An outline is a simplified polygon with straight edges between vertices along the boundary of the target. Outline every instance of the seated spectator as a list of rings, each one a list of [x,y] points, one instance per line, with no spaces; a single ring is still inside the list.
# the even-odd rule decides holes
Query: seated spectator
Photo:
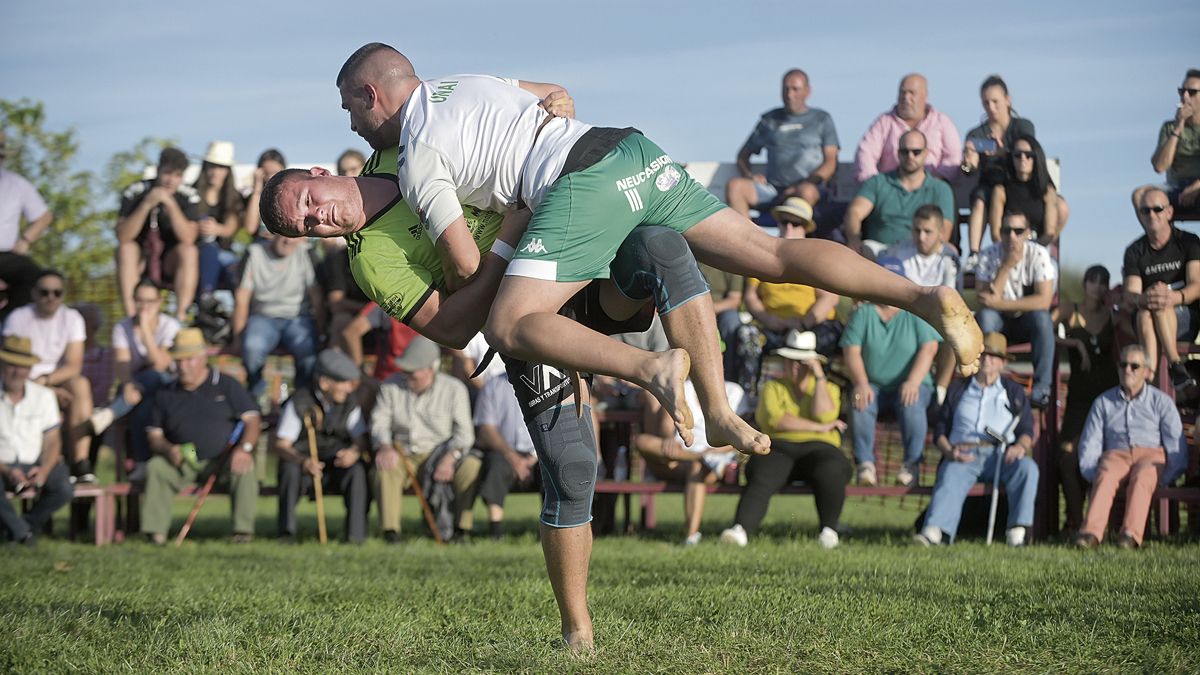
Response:
[[[358,361],[361,362],[361,335],[354,346],[345,340],[345,328],[370,304],[370,300],[353,279],[344,238],[327,238],[321,240],[325,255],[317,269],[317,278],[324,295],[324,303],[327,313],[325,323],[332,345],[353,356],[355,348],[359,354]]]
[[[943,214],[955,214],[953,194],[949,185],[936,177],[924,166],[923,158],[927,151],[925,135],[918,131],[909,131],[900,136],[899,151],[902,155],[899,167],[890,171],[872,175],[860,188],[847,210],[843,226],[848,246],[862,254],[866,248],[872,254],[878,254],[884,249],[910,237],[913,218],[917,210],[925,204],[936,204]],[[943,217],[941,238],[947,241],[953,225],[951,221]]]
[[[133,289],[140,277],[147,276],[161,284],[171,284],[177,299],[176,317],[183,322],[195,296],[199,279],[199,264],[197,242],[200,197],[192,187],[183,184],[183,174],[189,165],[186,155],[178,148],[166,147],[160,154],[156,178],[137,182],[125,189],[122,195],[116,231],[118,243],[117,256],[117,274],[125,316],[137,315],[133,300]]]
[[[233,513],[233,543],[246,543],[253,539],[259,484],[255,470],[254,452],[261,430],[260,413],[248,391],[234,379],[207,365],[208,347],[199,328],[189,328],[179,331],[170,354],[175,363],[179,378],[156,391],[147,437],[153,455],[147,464],[145,494],[142,511],[142,529],[151,543],[164,545],[170,525],[172,500],[184,487],[216,472],[228,481]],[[244,425],[240,435],[235,435],[239,421]]]
[[[1006,173],[1003,181],[993,187],[988,207],[989,213],[988,221],[993,242],[1000,242],[1000,230],[1003,214],[1009,211],[1019,211],[1025,214],[1034,238],[1045,247],[1057,242],[1069,216],[1069,209],[1065,199],[1058,193],[1049,173],[1044,152],[1039,144],[1032,136],[1023,135],[1018,137],[1004,165]],[[978,251],[982,241],[982,229],[970,231],[972,251]],[[982,202],[976,202],[975,206],[982,208]],[[973,216],[971,223],[978,222]]]
[[[811,331],[817,336],[817,352],[827,355],[835,353],[843,327],[836,317],[839,295],[803,284],[763,282],[753,278],[747,278],[743,297],[746,309],[753,319],[753,323],[739,326],[731,349],[727,344],[725,359],[726,379],[737,382],[747,391],[755,391],[762,354],[782,346],[790,330]],[[796,205],[792,202],[777,210],[783,219],[779,227],[779,236],[788,239],[802,239],[816,226],[783,207]]]
[[[21,175],[3,168],[8,153],[6,133],[0,128],[0,281],[8,291],[4,302],[0,302],[0,323],[4,320],[8,312],[31,301],[32,288],[41,269],[30,256],[30,248],[48,229],[53,217],[46,204],[34,186]],[[26,228],[21,229],[22,217]]]
[[[541,490],[541,473],[533,441],[523,419],[520,404],[506,375],[502,373],[488,378],[477,398],[474,415],[476,446],[483,451],[482,468],[477,492],[487,506],[490,538],[499,539],[504,537],[504,507],[506,496],[515,489],[528,490]],[[465,505],[463,509],[470,509],[472,505]]]
[[[495,353],[481,374],[472,377],[478,367],[486,358],[490,347],[482,333],[476,333],[462,350],[450,349],[449,353],[452,359],[451,373],[466,384],[474,406],[481,391],[491,379],[497,376],[506,375],[507,371],[503,359]]]
[[[142,279],[135,288],[134,295],[138,315],[124,319],[114,326],[111,339],[114,355],[114,376],[119,385],[117,397],[109,408],[97,408],[90,419],[94,433],[100,434],[116,420],[129,415],[129,428],[132,451],[130,456],[134,463],[131,479],[138,483],[144,475],[144,466],[151,454],[145,430],[149,423],[156,393],[159,388],[174,379],[173,364],[169,351],[181,327],[177,320],[161,312],[162,298],[158,287],[150,279]]]
[[[369,427],[355,394],[361,374],[357,366],[342,352],[326,348],[318,355],[315,368],[315,387],[298,390],[284,405],[270,448],[279,456],[278,481],[279,490],[278,535],[284,543],[294,543],[296,538],[296,505],[302,493],[312,488],[313,481],[320,480],[326,494],[331,492],[343,495],[346,510],[345,535],[347,542],[361,545],[366,537],[369,494],[365,459],[369,450]],[[311,424],[317,459],[312,458],[306,424]]]
[[[976,278],[977,299],[981,307],[975,316],[984,333],[999,332],[1014,340],[1031,342],[1035,370],[1032,395],[1032,405],[1040,409],[1046,407],[1051,396],[1052,374],[1055,352],[1055,338],[1050,309],[1054,297],[1057,279],[1057,270],[1048,250],[1040,244],[1029,239],[1029,227],[1024,214],[1011,212],[1004,216],[1000,242],[985,249],[980,257]]]
[[[1058,467],[1066,510],[1067,531],[1076,531],[1083,525],[1084,482],[1079,470],[1077,443],[1092,404],[1102,394],[1118,384],[1116,361],[1116,316],[1110,299],[1109,272],[1104,266],[1096,265],[1087,269],[1083,277],[1084,300],[1078,304],[1064,303],[1059,309],[1059,329],[1067,337],[1059,343],[1066,348],[1070,364],[1066,407],[1063,413],[1059,432],[1060,450]]]
[[[806,106],[810,88],[807,73],[794,68],[784,75],[782,87],[783,107],[774,109],[764,114],[737,155],[737,165],[740,176],[730,180],[726,187],[726,200],[731,207],[748,218],[751,207],[762,209],[785,198],[794,197],[804,200],[811,207],[816,205],[822,196],[822,186],[832,179],[837,168],[838,138],[833,120],[826,111]],[[766,175],[755,173],[750,164],[751,156],[765,150],[767,158]]]
[[[376,357],[374,369],[371,375],[376,382],[383,382],[399,371],[394,363],[404,352],[417,333],[406,325],[390,316],[374,303],[369,303],[342,331],[342,344],[346,347],[345,351],[357,365],[361,366],[364,360],[363,351],[363,337],[372,330],[382,331],[383,339],[376,341]]]
[[[903,463],[897,474],[897,484],[906,487],[913,485],[918,477],[924,452],[927,427],[927,412],[933,391],[931,369],[941,338],[932,327],[914,315],[892,306],[862,303],[852,316],[840,341],[853,389],[852,408],[850,413],[854,454],[857,465],[857,479],[860,485],[873,486],[877,484],[875,460],[875,427],[879,413],[893,412],[899,421],[904,449]],[[885,267],[903,276],[903,271],[896,259],[885,259],[880,262]]]
[[[271,148],[263,152],[258,158],[251,191],[246,200],[246,206],[243,212],[242,228],[247,234],[253,237],[258,235],[261,229],[265,231],[260,218],[260,201],[263,188],[267,182],[277,173],[285,169],[287,164],[283,155],[277,149]]]
[[[338,158],[336,164],[337,175],[342,176],[356,177],[360,175],[365,165],[366,159],[362,152],[354,149],[346,149]]]
[[[1123,268],[1124,282],[1124,309],[1135,316],[1135,326],[1146,356],[1152,382],[1157,369],[1159,346],[1167,360],[1173,386],[1180,392],[1195,384],[1184,365],[1178,350],[1177,341],[1192,342],[1200,329],[1200,237],[1176,227],[1173,221],[1174,211],[1163,189],[1150,186],[1141,193],[1137,214],[1145,234],[1133,242],[1125,251]]]
[[[92,433],[88,422],[93,410],[93,398],[90,381],[82,374],[85,342],[87,338],[84,320],[78,311],[64,306],[65,280],[60,272],[45,269],[35,281],[34,290],[35,302],[13,311],[5,320],[3,334],[31,339],[40,361],[31,368],[30,380],[52,390],[66,419],[65,437],[67,449],[64,455],[70,463],[73,480],[83,483],[95,483],[96,479],[89,457]]]
[[[28,379],[32,369],[39,361],[28,337],[6,336],[0,348],[0,526],[7,530],[8,540],[31,547],[35,545],[37,535],[54,514],[72,499],[73,492],[65,465],[59,461],[61,454],[60,414],[54,392]],[[19,493],[29,488],[37,490],[33,506],[25,515],[18,515],[4,494],[6,490]]]
[[[247,375],[247,386],[255,397],[262,396],[265,388],[262,373],[267,357],[279,346],[294,358],[297,388],[308,387],[321,332],[314,317],[320,320],[323,302],[313,263],[303,240],[277,237],[267,241],[257,242],[249,247],[241,281],[235,295],[233,333],[235,341],[240,341],[240,350]]]
[[[959,133],[952,120],[928,103],[928,85],[925,77],[916,73],[905,76],[901,81],[895,106],[878,117],[867,130],[857,147],[855,159],[855,179],[860,185],[876,174],[895,171],[903,162],[903,157],[897,156],[896,149],[901,147],[901,136],[910,131],[920,131],[927,140],[928,147],[921,157],[922,163],[930,172],[951,181],[959,174],[962,160],[962,151]]]
[[[827,359],[815,350],[816,336],[810,332],[791,331],[787,338],[786,345],[774,352],[785,360],[785,375],[764,385],[755,416],[759,427],[772,438],[772,453],[750,457],[746,470],[747,480],[738,503],[734,525],[721,533],[720,542],[745,546],[767,512],[771,496],[793,481],[803,481],[813,490],[820,527],[818,541],[822,548],[831,549],[839,545],[838,525],[852,468],[840,449],[842,432],[847,426],[839,419],[840,387],[827,380],[823,367]]]
[[[976,482],[994,480],[997,462],[1001,462],[1000,475],[1008,500],[1006,540],[1010,546],[1024,546],[1027,528],[1032,525],[1039,473],[1037,464],[1030,456],[1033,440],[1033,424],[1030,406],[1023,387],[1002,374],[1007,358],[1007,342],[1001,333],[986,333],[980,371],[971,378],[957,380],[952,384],[935,425],[935,441],[943,455],[923,528],[914,538],[916,542],[926,546],[954,541],[967,493]],[[1005,439],[1008,445],[1002,458],[986,429],[1002,432],[1008,428],[1014,415],[1020,416],[1014,434]]]
[[[1125,484],[1126,507],[1118,545],[1122,548],[1133,549],[1141,546],[1153,495],[1158,487],[1172,484],[1187,468],[1188,453],[1179,412],[1170,396],[1146,383],[1147,368],[1144,349],[1133,343],[1121,350],[1120,385],[1105,392],[1093,403],[1079,442],[1079,469],[1085,479],[1092,483],[1086,520],[1076,539],[1079,547],[1094,548],[1102,541],[1115,495],[1120,485]]]
[[[474,442],[474,432],[466,386],[452,376],[438,372],[441,355],[437,344],[422,336],[416,336],[395,364],[403,372],[383,383],[372,415],[371,429],[375,450],[377,494],[384,539],[390,543],[399,542],[402,493],[410,480],[407,462],[401,460],[399,452],[410,456],[444,539],[453,534],[458,538],[471,529],[472,514],[467,508],[467,496],[475,489],[479,474],[479,463],[462,461]]]
[[[684,484],[685,546],[696,546],[702,538],[700,528],[708,487],[717,483],[724,475],[726,469],[738,454],[732,446],[711,446],[705,434],[702,409],[691,379],[685,381],[685,398],[696,420],[693,443],[686,447],[665,413],[660,414],[661,423],[655,433],[639,433],[633,440],[634,447],[647,461],[655,477],[661,480]],[[732,409],[739,412],[746,392],[734,382],[725,382],[726,395]]]
[[[1160,128],[1158,142],[1151,160],[1155,172],[1166,174],[1166,185],[1162,188],[1172,206],[1194,209],[1200,202],[1200,69],[1189,69],[1178,92],[1180,102],[1177,107],[1174,118],[1164,122]],[[1135,208],[1140,207],[1145,186],[1133,192],[1133,203]]]
[[[722,341],[728,345],[734,342],[737,329],[742,325],[741,312],[745,282],[744,277],[709,266],[702,263],[697,263],[709,286],[719,334]]]
[[[214,141],[209,144],[197,179],[193,187],[199,199],[196,210],[198,236],[199,274],[199,292],[202,305],[209,305],[208,297],[219,287],[232,288],[234,284],[233,271],[240,259],[230,248],[232,241],[242,226],[244,201],[236,187],[232,168],[234,164],[234,145],[227,141]]]

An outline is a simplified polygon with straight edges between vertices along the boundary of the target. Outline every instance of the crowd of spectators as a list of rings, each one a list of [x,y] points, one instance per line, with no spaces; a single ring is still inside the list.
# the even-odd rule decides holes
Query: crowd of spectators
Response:
[[[1118,485],[1129,483],[1120,545],[1140,547],[1153,489],[1177,480],[1186,466],[1187,448],[1175,399],[1195,395],[1196,384],[1177,342],[1192,342],[1200,329],[1200,237],[1176,226],[1176,214],[1195,210],[1200,192],[1200,71],[1187,70],[1175,116],[1162,124],[1151,162],[1167,183],[1138,187],[1131,198],[1144,235],[1129,244],[1117,289],[1103,266],[1088,269],[1080,302],[1059,300],[1059,238],[1070,214],[1033,123],[1015,113],[1005,80],[990,75],[979,88],[984,120],[962,137],[951,119],[929,103],[929,81],[918,73],[902,77],[894,106],[871,122],[854,151],[855,195],[832,198],[840,140],[831,114],[807,105],[812,85],[806,72],[792,69],[782,77],[782,107],[765,112],[736,156],[737,176],[724,186],[728,204],[788,238],[830,237],[919,284],[973,289],[986,347],[979,374],[955,380],[953,358],[930,325],[895,307],[849,300],[811,286],[766,282],[706,269],[723,344],[728,399],[773,439],[772,453],[748,459],[707,443],[701,426],[688,446],[652,402],[627,449],[645,458],[649,477],[685,484],[686,544],[699,543],[705,497],[716,482],[745,480],[734,521],[719,539],[745,546],[765,516],[772,494],[799,480],[815,493],[821,547],[838,546],[846,485],[884,485],[875,438],[881,415],[898,421],[903,451],[893,481],[902,488],[919,486],[927,459],[938,456],[930,506],[914,538],[925,546],[954,541],[969,488],[997,472],[1008,496],[1007,542],[1023,546],[1033,519],[1040,469],[1032,457],[1039,411],[1055,404],[1054,363],[1062,348],[1070,363],[1066,408],[1054,458],[1067,505],[1067,525],[1082,547],[1100,543]],[[83,368],[85,348],[96,332],[72,306],[65,276],[32,260],[30,250],[54,218],[29,181],[0,167],[0,385],[0,482],[10,491],[35,490],[35,506],[22,517],[0,500],[0,521],[11,541],[30,543],[55,510],[69,502],[70,485],[94,482],[98,440],[117,451],[119,474],[142,489],[141,532],[160,545],[171,527],[171,499],[186,486],[214,474],[233,497],[233,541],[253,539],[264,448],[277,462],[278,538],[297,541],[297,502],[315,483],[345,499],[345,540],[359,544],[371,535],[370,505],[378,502],[378,533],[386,542],[400,541],[402,493],[414,485],[424,494],[442,539],[469,538],[477,496],[486,504],[490,536],[502,537],[506,495],[541,488],[537,455],[499,360],[472,379],[488,348],[480,335],[463,350],[443,350],[367,300],[350,273],[344,241],[273,238],[258,221],[264,183],[288,164],[278,149],[262,152],[246,190],[237,188],[234,144],[214,140],[203,153],[196,180],[186,185],[189,156],[179,148],[164,147],[152,175],[125,188],[114,227],[116,271],[122,315],[110,332],[113,384],[98,408]],[[1034,372],[1029,390],[1008,374],[1009,342],[1029,342]],[[271,355],[287,355],[293,367],[289,395],[270,390],[264,371]],[[596,379],[601,409],[641,400],[627,385]],[[336,159],[340,175],[359,175],[367,158],[351,149]],[[242,373],[222,372],[211,359],[220,351],[240,357]],[[1166,393],[1155,388],[1160,353],[1170,376]],[[989,432],[1016,420],[1015,432],[1000,445]],[[704,419],[689,381],[687,396],[697,422]],[[765,170],[751,162],[765,152]]]

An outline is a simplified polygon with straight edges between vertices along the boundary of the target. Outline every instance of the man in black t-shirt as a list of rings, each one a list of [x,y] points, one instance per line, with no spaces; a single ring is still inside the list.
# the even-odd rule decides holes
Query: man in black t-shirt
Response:
[[[156,178],[131,184],[122,194],[116,232],[118,241],[117,258],[117,271],[124,311],[127,316],[136,316],[133,294],[134,286],[143,275],[157,282],[173,286],[177,296],[176,316],[183,321],[194,298],[199,280],[199,260],[197,242],[200,197],[192,187],[183,184],[183,174],[188,166],[187,156],[178,148],[166,147],[160,154]]]
[[[1145,233],[1126,249],[1123,266],[1124,286],[1124,308],[1135,315],[1135,325],[1149,365],[1154,369],[1158,363],[1157,349],[1160,344],[1168,361],[1173,385],[1178,391],[1195,384],[1183,364],[1177,346],[1177,341],[1191,342],[1196,338],[1200,323],[1200,236],[1176,228],[1172,222],[1173,212],[1165,192],[1156,187],[1148,187],[1140,196],[1137,213]]]

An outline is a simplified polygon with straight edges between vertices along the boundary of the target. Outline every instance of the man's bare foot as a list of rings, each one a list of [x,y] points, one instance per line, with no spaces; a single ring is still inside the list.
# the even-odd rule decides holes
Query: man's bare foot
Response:
[[[671,417],[686,447],[694,442],[693,426],[694,422],[690,408],[686,401],[684,384],[690,372],[690,357],[684,349],[672,349],[657,354],[653,363],[654,371],[644,387],[656,398]]]
[[[763,455],[769,453],[771,442],[768,436],[752,427],[740,417],[730,411],[725,415],[710,414],[706,418],[705,434],[709,445],[715,447],[730,446],[742,453]]]
[[[973,315],[961,297],[954,289],[945,286],[923,287],[921,296],[913,304],[911,311],[923,319],[942,335],[953,351],[958,361],[958,371],[960,375],[969,376],[977,372],[983,347],[983,338],[982,333]]]
[[[595,650],[593,637],[590,631],[579,631],[569,633],[563,632],[563,647],[576,656],[584,656],[593,654]]]

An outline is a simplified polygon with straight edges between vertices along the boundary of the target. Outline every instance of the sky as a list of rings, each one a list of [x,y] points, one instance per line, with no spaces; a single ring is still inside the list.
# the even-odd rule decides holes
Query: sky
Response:
[[[1194,28],[1200,24],[1200,2],[978,3],[802,2],[496,2],[372,3],[292,2],[114,3],[44,0],[6,3],[0,28],[0,97],[44,102],[50,129],[76,128],[82,143],[75,168],[101,172],[110,157],[148,137],[172,139],[197,160],[213,138],[234,141],[239,163],[252,163],[264,148],[279,147],[291,163],[331,163],[345,148],[369,149],[351,132],[333,81],[345,58],[366,41],[385,41],[407,54],[423,78],[458,73],[483,73],[559,83],[571,90],[580,120],[604,126],[636,126],[679,161],[732,161],[760,114],[779,105],[779,77],[792,66],[806,69],[813,85],[809,105],[829,111],[838,127],[841,161],[852,161],[856,143],[873,119],[893,105],[899,78],[916,71],[929,78],[930,103],[952,118],[962,134],[982,120],[977,88],[987,75],[999,72],[1008,83],[1017,113],[1034,121],[1046,153],[1062,160],[1062,192],[1073,210],[1061,242],[1064,265],[1079,268],[1099,262],[1118,275],[1123,249],[1141,233],[1128,199],[1133,186],[1162,181],[1149,164],[1161,122],[1173,116],[1183,72],[1200,64]]]

